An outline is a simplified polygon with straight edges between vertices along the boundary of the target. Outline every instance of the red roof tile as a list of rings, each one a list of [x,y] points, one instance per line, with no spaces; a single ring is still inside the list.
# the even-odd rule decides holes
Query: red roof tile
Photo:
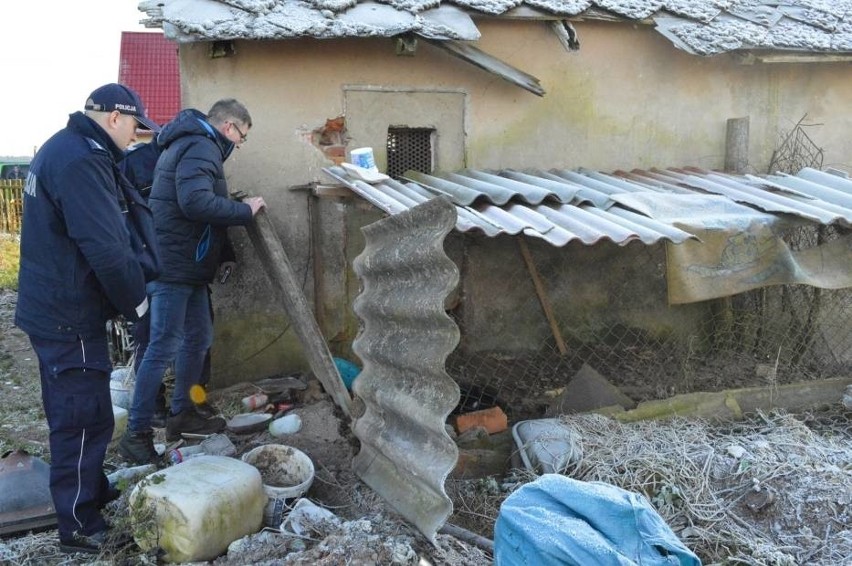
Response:
[[[166,39],[162,33],[138,32],[122,32],[119,71],[119,82],[131,87],[138,92],[146,106],[149,117],[161,125],[173,119],[181,107],[180,96],[180,77],[177,44]]]

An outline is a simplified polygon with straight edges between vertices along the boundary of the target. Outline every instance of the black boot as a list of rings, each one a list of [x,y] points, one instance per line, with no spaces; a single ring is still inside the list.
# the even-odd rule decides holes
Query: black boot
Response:
[[[167,418],[166,435],[166,439],[171,442],[180,438],[182,433],[205,434],[207,435],[222,432],[226,427],[226,421],[220,417],[205,417],[197,412],[194,407],[184,410],[176,415],[171,415]]]
[[[130,463],[135,465],[152,464],[160,464],[160,457],[155,450],[153,442],[153,431],[149,430],[142,432],[133,432],[128,429],[121,439],[117,447],[119,454]]]

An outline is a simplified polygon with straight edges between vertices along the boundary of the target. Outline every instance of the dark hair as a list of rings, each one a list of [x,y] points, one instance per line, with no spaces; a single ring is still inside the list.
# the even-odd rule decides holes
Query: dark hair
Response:
[[[215,124],[221,124],[227,121],[237,121],[250,127],[252,126],[252,122],[250,114],[244,105],[235,99],[231,98],[229,99],[222,99],[214,103],[207,114],[209,120]]]

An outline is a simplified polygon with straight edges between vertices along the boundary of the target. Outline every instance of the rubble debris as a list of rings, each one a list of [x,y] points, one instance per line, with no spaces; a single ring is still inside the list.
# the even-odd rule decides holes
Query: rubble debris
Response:
[[[0,458],[0,535],[12,534],[56,524],[56,515],[49,487],[49,464],[23,450],[14,450]]]
[[[507,430],[497,434],[489,435],[478,442],[472,447],[459,447],[459,453],[456,465],[451,473],[451,477],[455,479],[470,479],[492,477],[499,477],[505,475],[511,466],[512,460],[513,446],[511,433]]]

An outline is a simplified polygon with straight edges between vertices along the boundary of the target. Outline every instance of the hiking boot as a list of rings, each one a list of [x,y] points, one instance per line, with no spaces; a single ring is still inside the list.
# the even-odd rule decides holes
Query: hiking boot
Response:
[[[127,430],[122,437],[117,447],[119,454],[130,463],[135,465],[152,464],[158,465],[160,458],[154,447],[153,440],[153,431],[135,432]]]
[[[163,428],[166,426],[166,422],[169,412],[165,396],[166,390],[165,385],[161,383],[155,401],[155,410],[151,420],[151,426],[158,428]]]
[[[164,406],[162,407],[157,407],[151,419],[151,426],[157,428],[164,428],[166,425],[169,412],[167,408]]]
[[[122,492],[114,486],[111,485],[102,493],[98,502],[98,508],[103,509],[106,505],[120,497]]]
[[[106,536],[106,530],[89,535],[81,535],[76,532],[70,537],[64,538],[60,537],[60,551],[63,553],[74,553],[99,554],[105,546]]]
[[[208,419],[219,415],[219,411],[211,404],[207,402],[196,404],[195,408],[196,412],[201,416]]]
[[[166,426],[166,437],[167,441],[174,441],[181,438],[181,433],[206,434],[211,434],[218,433],[224,430],[226,426],[226,421],[220,417],[205,417],[197,412],[193,407],[182,411],[176,415],[168,415]]]
[[[89,535],[82,535],[76,532],[70,537],[60,537],[60,551],[63,553],[72,553],[99,554],[108,548],[117,549],[125,546],[132,542],[132,537],[128,534],[107,528],[108,529]]]

